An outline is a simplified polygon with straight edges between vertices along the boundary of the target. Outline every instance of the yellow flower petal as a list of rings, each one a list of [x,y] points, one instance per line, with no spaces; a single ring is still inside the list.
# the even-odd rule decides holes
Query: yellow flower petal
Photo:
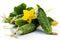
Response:
[[[35,12],[33,8],[31,11],[30,9],[29,15],[30,13],[30,17],[32,17],[32,19],[38,18],[37,17],[34,12]]]
[[[23,15],[22,19],[27,21],[27,22],[31,23],[32,19],[38,18],[37,17],[35,14],[35,13],[34,9],[29,10],[31,11],[25,10],[23,10],[24,16]]]
[[[56,26],[58,23],[59,22],[53,21],[51,24],[54,26]]]
[[[32,8],[29,12],[29,13],[34,14],[35,10],[33,9]]]
[[[22,18],[23,20],[27,20],[27,17],[23,16]]]
[[[30,13],[29,12],[28,10],[23,10],[24,16],[26,16]]]

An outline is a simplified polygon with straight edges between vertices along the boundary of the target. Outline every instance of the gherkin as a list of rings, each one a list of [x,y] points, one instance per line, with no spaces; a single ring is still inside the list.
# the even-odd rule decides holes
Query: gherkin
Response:
[[[42,8],[38,5],[37,4],[38,10],[38,21],[41,26],[43,29],[45,33],[50,34],[52,33],[52,28],[46,15],[46,14]]]
[[[20,18],[19,18],[15,20],[15,24],[19,26],[21,26],[28,23],[27,21],[23,20]]]
[[[30,23],[31,24],[26,24],[20,27],[18,31],[18,33],[22,34],[20,35],[26,34],[32,32],[36,30],[36,26],[34,24]]]

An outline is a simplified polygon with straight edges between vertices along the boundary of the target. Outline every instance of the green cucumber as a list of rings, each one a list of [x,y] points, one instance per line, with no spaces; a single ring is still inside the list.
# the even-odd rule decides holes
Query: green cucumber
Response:
[[[30,23],[31,24],[26,24],[20,27],[20,30],[19,28],[18,32],[23,35],[24,34],[25,34],[35,31],[36,27],[34,24]]]
[[[28,23],[27,21],[23,20],[20,18],[19,18],[15,20],[15,24],[19,26],[20,26],[24,25]]]
[[[37,5],[38,9],[38,19],[39,23],[43,29],[45,33],[49,34],[52,33],[52,28],[46,15],[46,14],[42,8],[41,9],[39,5]]]

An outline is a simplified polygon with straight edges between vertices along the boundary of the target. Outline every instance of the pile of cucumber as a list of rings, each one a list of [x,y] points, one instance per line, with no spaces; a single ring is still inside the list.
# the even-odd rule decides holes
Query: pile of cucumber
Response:
[[[26,10],[24,9],[29,10],[33,9],[33,7],[27,7],[25,3],[23,3],[19,5],[15,7],[14,6],[14,11],[9,14],[9,17],[4,20],[5,23],[9,23],[15,25],[12,27],[17,29],[17,28],[19,29],[15,32],[17,32],[23,35],[23,34],[27,34],[32,32],[36,30],[39,25],[41,25],[41,26],[45,33],[50,34],[52,33],[52,26],[51,28],[52,24],[50,24],[54,21],[56,21],[50,17],[47,17],[47,16],[44,10],[38,5],[37,4],[38,9],[36,13],[37,14],[37,18],[32,20],[32,21],[33,22],[29,23],[26,21],[21,19],[21,18],[23,15],[23,10]]]

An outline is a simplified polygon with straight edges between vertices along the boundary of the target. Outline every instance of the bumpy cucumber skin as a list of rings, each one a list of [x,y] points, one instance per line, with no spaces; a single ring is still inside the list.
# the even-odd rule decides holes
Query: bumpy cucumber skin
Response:
[[[21,26],[19,30],[23,32],[22,33],[21,35],[23,35],[31,32],[35,30],[36,30],[36,26],[34,24],[30,23],[31,24],[26,24],[22,26]]]
[[[46,15],[43,9],[39,7],[38,8],[38,20],[40,25],[41,25],[44,30],[44,32],[48,34],[52,33],[52,28]]]
[[[23,20],[20,18],[19,18],[15,20],[15,24],[19,26],[20,26],[24,25],[28,23],[27,21]]]

